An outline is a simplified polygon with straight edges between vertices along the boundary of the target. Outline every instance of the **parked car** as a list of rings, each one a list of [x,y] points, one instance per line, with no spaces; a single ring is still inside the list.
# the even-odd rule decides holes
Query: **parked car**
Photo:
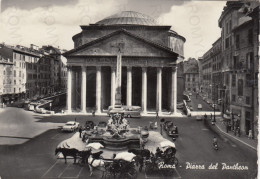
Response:
[[[140,117],[141,115],[141,107],[139,106],[122,106],[123,110],[124,116],[129,118],[134,117]],[[108,111],[109,112],[107,112],[109,116],[111,115],[110,112],[113,108],[113,106],[109,106]]]
[[[216,105],[218,104],[211,104],[212,108],[216,107],[215,108],[218,106]]]
[[[141,106],[140,108],[126,107],[128,108],[124,109],[124,116],[128,117],[126,118],[136,117],[140,117],[141,115]]]
[[[75,131],[79,126],[79,123],[74,121],[69,121],[62,127],[62,131],[66,131],[71,132]]]
[[[201,121],[203,118],[203,116],[199,115],[200,116],[196,116],[196,120],[199,121]]]
[[[167,132],[168,136],[176,138],[179,136],[178,130],[176,126],[170,126],[172,127],[168,128]]]
[[[94,129],[95,123],[92,121],[86,121],[85,126],[85,130],[89,130]]]
[[[198,104],[198,108],[197,106],[198,110],[202,110],[202,104]]]

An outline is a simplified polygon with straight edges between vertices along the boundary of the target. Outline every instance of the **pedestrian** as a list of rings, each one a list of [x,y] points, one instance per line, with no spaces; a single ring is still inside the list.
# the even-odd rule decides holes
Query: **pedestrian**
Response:
[[[140,149],[143,150],[144,148],[144,141],[142,137],[141,136],[140,134]]]
[[[75,117],[75,121],[76,123],[76,119]]]
[[[82,126],[80,126],[79,129],[79,136],[81,139],[82,130]]]
[[[248,137],[248,139],[252,139],[252,130],[249,130]]]
[[[207,120],[207,116],[205,112],[204,119]]]
[[[228,133],[229,129],[228,123],[226,126],[226,133]]]
[[[95,117],[95,110],[92,111],[92,116]]]
[[[211,119],[212,121],[212,112],[210,117]]]
[[[237,127],[237,132],[239,138],[240,136],[240,127]]]
[[[156,111],[156,119],[160,118],[159,117],[158,111]]]

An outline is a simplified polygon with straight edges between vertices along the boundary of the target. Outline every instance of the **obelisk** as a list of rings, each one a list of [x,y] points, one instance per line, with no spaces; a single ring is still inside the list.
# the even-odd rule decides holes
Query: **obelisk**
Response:
[[[117,59],[116,72],[116,85],[115,100],[115,108],[121,108],[121,81],[122,65],[122,57],[120,48],[119,47],[119,51],[117,55]]]

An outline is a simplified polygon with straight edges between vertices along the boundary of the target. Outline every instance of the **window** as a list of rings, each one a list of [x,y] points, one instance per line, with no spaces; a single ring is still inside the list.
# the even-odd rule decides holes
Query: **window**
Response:
[[[236,95],[232,95],[232,102],[235,102],[236,100]]]
[[[253,52],[250,52],[246,54],[246,66],[248,70],[253,70],[253,62],[254,58],[253,60],[254,56]]]
[[[229,74],[226,74],[226,79],[225,77],[226,83],[225,83],[228,87],[229,83]]]
[[[3,72],[3,75],[5,75],[5,69]]]
[[[253,43],[253,31],[254,30],[250,29],[248,31],[248,43],[251,44]]]
[[[15,94],[16,90],[14,87],[14,92]]]
[[[250,87],[251,85],[251,75],[250,74],[246,74],[246,87]]]
[[[19,71],[19,77],[21,77],[21,71]]]
[[[236,85],[236,75],[234,73],[232,76],[232,87],[235,87]]]
[[[233,68],[235,69],[239,68],[238,67],[239,62],[238,64],[239,59],[238,56],[234,56],[233,59]]]
[[[236,37],[236,41],[235,46],[236,44],[236,49],[239,49],[240,48],[240,44],[238,43],[240,43],[239,34],[237,34]]]
[[[248,104],[249,106],[250,102],[250,97],[247,96],[246,99],[246,104]]]
[[[230,46],[229,41],[229,37],[225,39],[225,48],[229,48],[229,44]]]
[[[231,32],[232,26],[232,22],[233,21],[229,20],[229,32]]]
[[[14,69],[14,77],[16,77],[16,71]]]
[[[249,111],[246,111],[245,114],[246,119],[250,119],[251,121],[250,117],[251,115]]]
[[[238,81],[238,96],[243,96],[243,81],[244,80],[240,79]]]

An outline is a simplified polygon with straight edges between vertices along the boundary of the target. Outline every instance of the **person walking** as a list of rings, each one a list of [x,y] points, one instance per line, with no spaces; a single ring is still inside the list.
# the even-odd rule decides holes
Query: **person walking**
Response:
[[[159,114],[157,110],[156,113],[156,119],[159,119]]]
[[[140,149],[143,150],[144,148],[144,141],[141,135],[140,136]]]
[[[81,139],[82,131],[82,126],[80,126],[79,129],[79,136]]]
[[[237,127],[237,134],[239,138],[240,136],[240,127]]]
[[[249,130],[248,137],[248,139],[252,139],[252,130]]]

